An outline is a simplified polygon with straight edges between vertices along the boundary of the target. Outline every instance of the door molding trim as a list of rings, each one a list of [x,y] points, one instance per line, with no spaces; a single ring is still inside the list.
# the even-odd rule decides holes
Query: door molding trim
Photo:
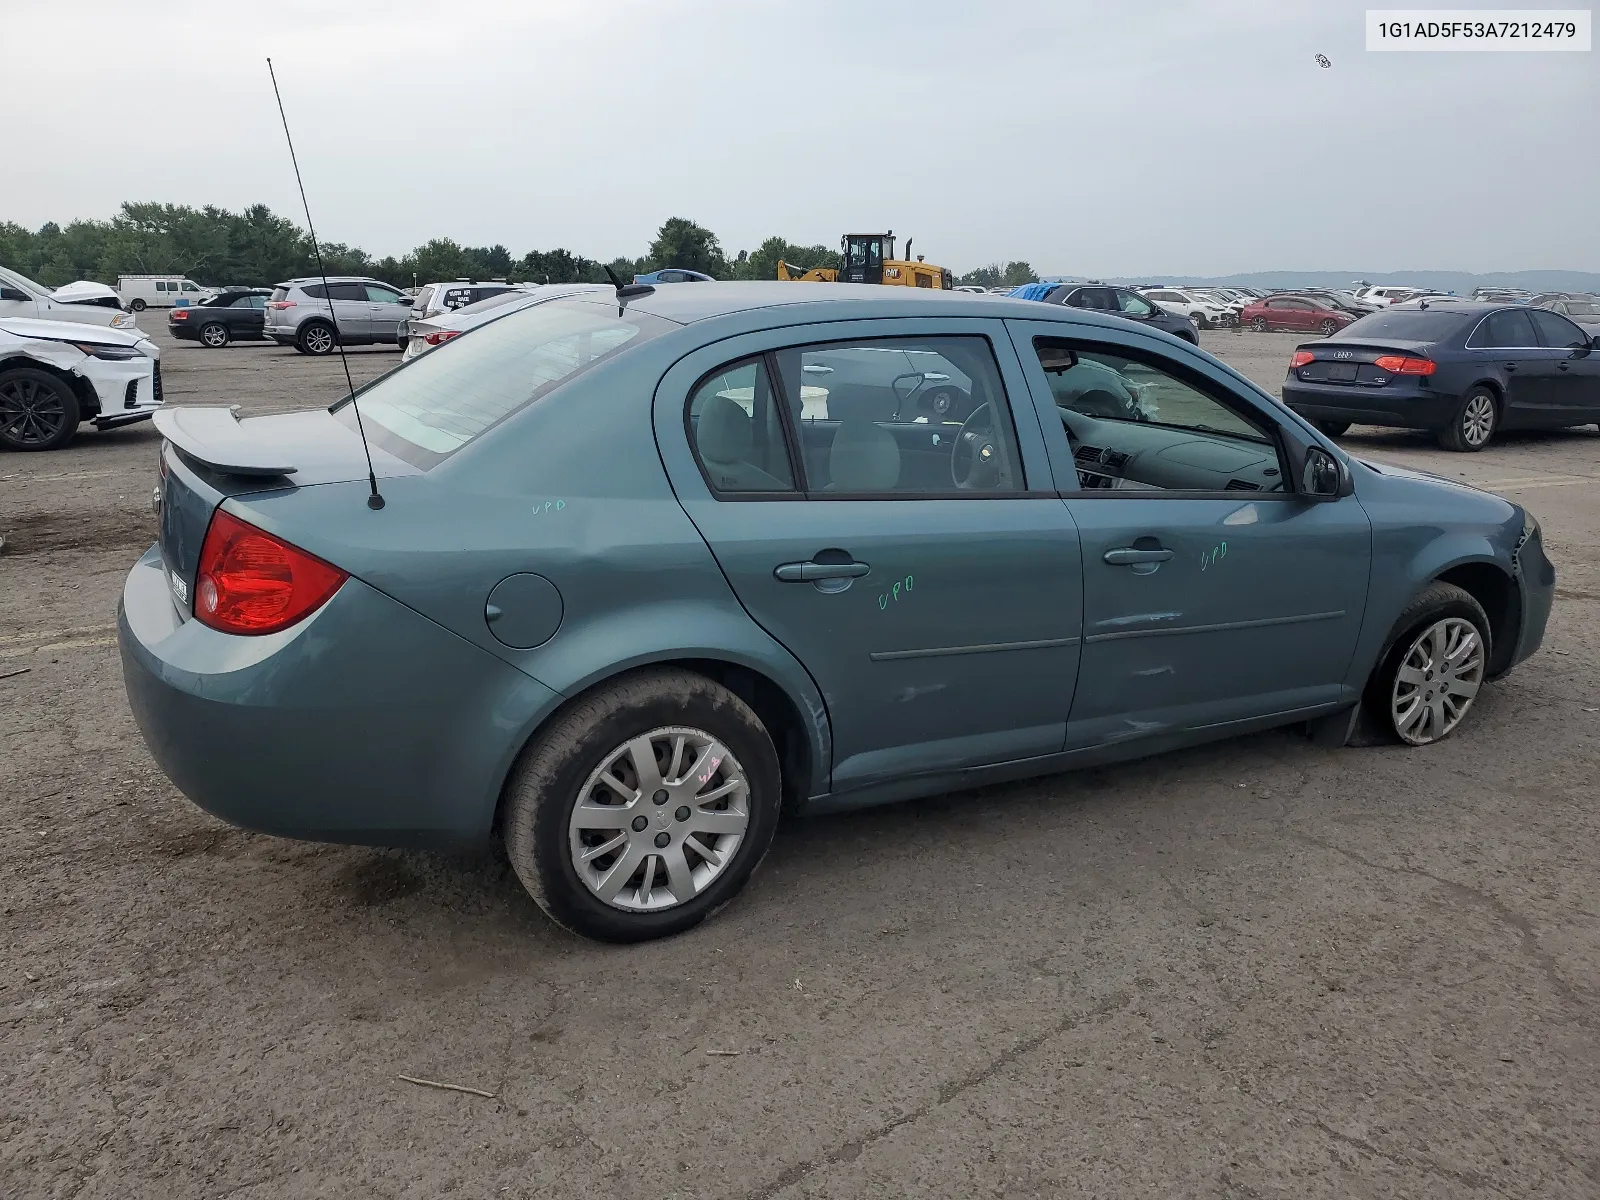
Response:
[[[1133,638],[1205,633],[1296,624],[1339,619],[1346,615],[1345,609],[1337,611],[1180,627],[1159,627],[1131,630],[1122,630],[1088,635],[1082,640],[1087,644]]]
[[[909,659],[1065,647],[1079,644],[1081,638],[1075,637],[1022,641],[890,651],[871,652],[868,659],[875,662],[904,660]]]

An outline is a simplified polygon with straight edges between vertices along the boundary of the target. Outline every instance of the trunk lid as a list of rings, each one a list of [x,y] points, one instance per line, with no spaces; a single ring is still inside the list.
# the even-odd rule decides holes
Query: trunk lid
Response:
[[[1394,376],[1375,365],[1375,359],[1388,355],[1423,358],[1429,357],[1435,343],[1398,340],[1347,342],[1336,339],[1326,339],[1297,347],[1297,351],[1310,353],[1313,361],[1290,372],[1295,379],[1305,382],[1339,385],[1376,387],[1386,385]]]
[[[176,408],[157,412],[153,421],[163,436],[159,547],[175,604],[185,620],[192,614],[192,596],[200,553],[213,512],[227,497],[366,479],[367,467],[360,437],[329,411],[317,410],[239,419],[237,406]],[[380,478],[419,475],[421,471],[373,446],[372,467]]]

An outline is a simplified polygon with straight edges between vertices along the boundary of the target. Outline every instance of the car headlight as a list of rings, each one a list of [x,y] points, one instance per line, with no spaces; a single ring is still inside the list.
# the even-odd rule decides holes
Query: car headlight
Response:
[[[121,328],[134,323],[134,318],[131,314],[123,313],[119,313],[111,319],[110,326],[113,328]]]
[[[145,357],[144,352],[137,347],[84,342],[71,342],[75,347],[87,355],[104,360],[128,360]]]

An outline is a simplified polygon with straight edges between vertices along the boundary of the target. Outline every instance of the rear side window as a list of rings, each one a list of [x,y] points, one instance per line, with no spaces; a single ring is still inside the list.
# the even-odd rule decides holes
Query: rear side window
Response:
[[[327,299],[327,294],[323,285],[319,283],[317,284],[309,284],[302,286],[301,291],[304,296],[313,299]]]
[[[426,471],[515,412],[627,347],[674,327],[670,322],[637,311],[617,315],[615,308],[553,302],[515,312],[481,326],[377,380],[359,394],[360,413],[369,436],[383,448]],[[346,400],[333,409],[353,429],[356,420]]]
[[[984,337],[932,336],[923,338],[885,338],[789,348],[775,354],[785,401],[798,434],[807,493],[822,496],[976,495],[1024,490],[1024,480],[1010,410],[993,353]]]
[[[332,283],[328,285],[328,291],[333,300],[366,302],[367,297],[365,289],[360,283]]]
[[[718,492],[794,492],[794,479],[775,390],[763,358],[756,357],[722,367],[701,381],[691,397],[688,414],[690,441],[709,485]]]
[[[1492,348],[1520,348],[1537,347],[1539,343],[1532,323],[1527,312],[1518,310],[1491,313],[1482,323],[1471,340],[1471,345]]]

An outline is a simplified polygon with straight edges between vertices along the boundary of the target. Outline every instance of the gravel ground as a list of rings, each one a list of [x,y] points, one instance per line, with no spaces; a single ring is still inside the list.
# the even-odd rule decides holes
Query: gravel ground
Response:
[[[787,826],[753,888],[712,923],[678,940],[621,950],[571,940],[545,922],[498,857],[460,858],[283,842],[224,827],[179,796],[149,760],[124,698],[111,628],[122,575],[155,535],[148,505],[158,439],[149,425],[83,437],[59,454],[0,457],[0,677],[0,726],[0,1195],[8,1197],[858,1197],[1584,1197],[1600,1196],[1600,929],[1596,883],[1600,537],[1600,438],[1593,430],[1513,438],[1477,456],[1448,455],[1418,436],[1354,430],[1354,451],[1463,478],[1528,503],[1541,518],[1561,587],[1544,651],[1487,693],[1461,733],[1432,749],[1319,750],[1286,730],[1124,766]],[[256,344],[215,351],[170,342],[153,311],[141,323],[160,332],[170,403],[235,402],[256,413],[330,402],[344,387],[338,363]],[[1295,336],[1214,333],[1204,345],[1274,389]],[[358,383],[394,365],[392,349],[350,353]],[[480,1088],[492,1098],[408,1084],[401,1074]]]

